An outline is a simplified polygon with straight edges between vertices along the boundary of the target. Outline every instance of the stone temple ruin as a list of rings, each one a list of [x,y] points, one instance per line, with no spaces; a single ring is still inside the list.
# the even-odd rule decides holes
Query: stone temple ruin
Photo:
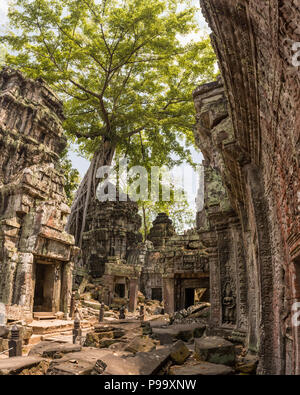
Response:
[[[21,73],[5,68],[0,75],[0,134],[1,144],[0,197],[1,206],[0,217],[0,252],[1,256],[0,275],[0,300],[7,305],[7,315],[10,320],[31,318],[35,312],[48,312],[52,315],[58,311],[68,312],[72,287],[73,258],[75,253],[74,238],[63,230],[70,210],[66,203],[63,185],[63,177],[57,165],[60,154],[66,144],[61,125],[63,119],[62,104],[42,81],[32,81],[24,78]]]
[[[209,301],[209,270],[207,252],[204,247],[197,232],[188,232],[184,235],[176,235],[172,225],[172,221],[168,218],[166,214],[159,214],[153,224],[153,228],[150,230],[149,239],[153,244],[153,248],[148,249],[142,271],[140,288],[144,295],[151,299],[163,300],[165,311],[170,313],[187,308],[199,300],[205,301]]]
[[[222,75],[222,80],[197,88],[194,94],[197,117],[196,138],[208,164],[221,176],[231,206],[208,206],[207,219],[216,239],[214,243],[218,256],[210,258],[211,300],[211,326],[218,328],[228,321],[228,306],[236,304],[235,322],[238,330],[246,330],[246,344],[248,349],[259,356],[259,374],[300,374],[300,332],[296,314],[299,300],[300,228],[299,184],[300,180],[300,164],[299,69],[292,64],[292,43],[299,41],[299,5],[297,1],[271,2],[220,0],[201,0],[202,9],[212,30],[212,41],[217,54]]]
[[[58,163],[59,155],[66,143],[62,131],[62,104],[42,81],[25,79],[19,72],[6,68],[0,73],[0,134],[1,138],[0,199],[0,302],[4,303],[8,322],[26,320],[27,325],[41,314],[54,315],[61,311],[67,328],[74,301],[71,297],[72,289],[77,291],[77,314],[89,322],[85,342],[80,345],[51,344],[53,359],[45,361],[42,352],[50,353],[49,342],[41,342],[30,350],[31,367],[46,362],[45,374],[124,374],[254,374],[300,374],[300,327],[299,318],[300,286],[300,164],[299,68],[291,64],[293,42],[299,42],[299,6],[296,0],[261,2],[250,0],[199,0],[212,32],[212,42],[218,57],[221,74],[216,81],[196,87],[193,95],[196,111],[195,142],[204,155],[204,208],[195,214],[198,226],[182,235],[176,234],[169,218],[161,212],[155,220],[146,242],[142,243],[139,233],[140,223],[137,206],[134,202],[91,202],[84,232],[81,251],[74,246],[74,237],[64,231],[69,211],[63,190],[63,180]],[[117,303],[128,308],[127,320],[120,318],[114,307]],[[0,349],[7,337],[7,332],[0,324]],[[39,336],[44,328],[30,323],[34,336]],[[0,359],[0,373],[10,371]],[[69,354],[62,359],[56,358],[60,352]],[[197,359],[191,361],[191,349]],[[103,318],[98,323],[99,308]],[[75,359],[81,362],[76,366],[71,362]],[[137,306],[145,308],[140,315]]]
[[[130,299],[129,304],[130,311],[135,311],[138,282],[141,269],[137,260],[132,259],[131,249],[134,253],[141,239],[141,235],[139,232],[141,225],[141,217],[137,214],[138,210],[137,205],[132,201],[122,202],[118,201],[114,202],[100,202],[96,200],[90,204],[85,230],[83,234],[82,255],[81,261],[83,269],[87,271],[93,278],[93,283],[102,286],[102,299],[106,305],[110,305],[113,301],[114,295],[121,298],[126,298]]]

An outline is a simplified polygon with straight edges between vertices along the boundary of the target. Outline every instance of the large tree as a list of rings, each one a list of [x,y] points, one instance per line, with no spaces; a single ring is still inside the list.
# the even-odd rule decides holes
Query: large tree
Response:
[[[61,153],[60,162],[60,166],[63,171],[64,175],[65,183],[64,187],[68,202],[69,205],[71,205],[74,199],[74,194],[76,191],[79,185],[80,181],[80,175],[78,170],[73,168],[72,166],[72,162],[68,157],[68,147],[64,149],[65,150]]]
[[[192,229],[195,225],[195,213],[190,207],[188,201],[183,196],[181,200],[174,200],[174,196],[171,196],[170,202],[165,202],[161,200],[156,202],[150,201],[152,200],[141,202],[140,205],[140,212],[142,219],[142,224],[141,231],[144,240],[147,240],[148,235],[154,221],[159,213],[163,212],[167,214],[171,220],[177,234],[183,234],[185,230]]]
[[[175,0],[13,0],[9,9],[9,32],[0,40],[8,45],[7,63],[16,66],[31,77],[41,77],[59,92],[65,103],[66,121],[64,127],[69,137],[75,141],[91,160],[91,165],[77,192],[69,222],[69,228],[75,235],[77,243],[80,247],[89,203],[95,196],[97,184],[96,173],[99,166],[111,164],[115,152],[126,154],[134,165],[143,160],[154,165],[171,164],[190,157],[187,145],[192,142],[194,118],[192,91],[198,83],[212,79],[214,71],[215,57],[208,38],[189,43],[184,37],[197,30],[196,11],[187,0],[182,8],[182,1]],[[144,148],[141,153],[141,141]]]

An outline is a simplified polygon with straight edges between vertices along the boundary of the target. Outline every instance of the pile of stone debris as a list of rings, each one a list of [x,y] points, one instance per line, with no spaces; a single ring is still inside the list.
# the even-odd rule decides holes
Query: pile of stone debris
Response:
[[[68,336],[57,338],[46,338],[31,347],[26,356],[0,359],[0,375],[130,375],[212,375],[255,374],[257,363],[256,358],[245,354],[242,344],[234,344],[222,338],[206,335],[207,325],[199,320],[198,314],[208,308],[202,304],[190,308],[183,313],[173,315],[170,320],[168,315],[161,315],[151,319],[139,320],[135,317],[120,319],[109,317],[100,323],[94,320],[93,326],[87,329],[87,333],[74,344]],[[1,334],[3,338],[8,338],[7,330]],[[191,315],[195,321],[186,323],[184,319],[191,319]]]
[[[164,311],[163,302],[156,300],[147,299],[143,294],[143,293],[139,291],[137,300],[138,300],[137,310],[139,311],[140,310],[140,306],[144,305],[145,307],[145,313],[149,315],[150,316],[154,315],[159,315],[164,314]]]
[[[9,358],[4,360],[0,360],[0,375],[97,375],[101,374],[110,375],[216,375],[243,374],[254,374],[258,360],[254,358],[246,358],[236,365],[235,360],[233,345],[222,338],[204,338],[202,344],[196,341],[194,348],[179,340],[174,344],[156,347],[149,351],[141,351],[133,352],[133,349],[117,352],[106,349],[100,349],[69,344],[52,343],[40,344],[40,348],[45,347],[41,355],[37,355],[35,349],[30,356]]]
[[[125,314],[127,318],[139,317],[140,307],[144,305],[145,311],[145,316],[150,317],[164,314],[163,303],[159,301],[146,299],[144,295],[140,292],[138,292],[137,304],[136,311],[132,313],[128,312],[127,308],[128,304],[128,299],[126,298],[114,297],[110,306],[104,305],[104,318],[109,320],[118,319],[119,317],[120,311],[124,306],[125,310]],[[76,304],[76,308],[79,313],[81,319],[91,319],[94,317],[98,317],[101,304],[101,287],[91,284],[87,284],[84,292],[77,296]]]
[[[9,341],[11,337],[11,332],[13,327],[17,326],[19,332],[19,336],[22,340],[24,347],[25,345],[25,348],[33,334],[33,328],[28,325],[25,321],[15,321],[8,324],[0,326],[0,357],[6,355],[4,354],[8,354],[7,350],[9,350]]]
[[[210,303],[198,303],[198,304],[191,306],[186,309],[183,309],[174,313],[170,316],[170,322],[173,323],[191,323],[199,321],[204,321],[203,322],[209,318],[210,310]]]

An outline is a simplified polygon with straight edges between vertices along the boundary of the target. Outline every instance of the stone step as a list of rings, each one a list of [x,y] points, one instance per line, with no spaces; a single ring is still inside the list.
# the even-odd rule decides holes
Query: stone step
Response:
[[[47,335],[42,337],[42,341],[44,341],[55,342],[64,344],[67,343],[72,343],[73,341],[73,337],[70,333],[70,335],[51,334],[53,335]]]
[[[72,330],[74,326],[74,322],[71,320],[59,320],[55,319],[57,320],[46,320],[34,321],[27,326],[33,327],[32,328],[34,336],[35,335],[44,335],[54,333],[59,333],[64,332],[70,330]],[[81,323],[81,327],[82,329],[91,327],[91,324],[87,321],[82,320]]]
[[[36,312],[34,313],[33,314],[33,318],[36,320],[52,320],[56,319],[56,317],[53,313],[49,312]]]
[[[220,337],[214,336],[209,336],[211,337],[206,337],[195,339],[195,355],[197,359],[211,363],[227,365],[231,366],[235,364],[235,346],[230,342]]]

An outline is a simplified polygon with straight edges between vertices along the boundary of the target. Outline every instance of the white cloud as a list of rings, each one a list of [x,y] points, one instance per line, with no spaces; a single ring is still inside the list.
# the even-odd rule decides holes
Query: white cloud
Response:
[[[7,15],[9,3],[9,0],[0,0],[0,30],[3,30],[7,22]]]
[[[8,5],[8,0],[0,0],[0,10],[1,20],[4,16],[5,19],[7,15]]]

